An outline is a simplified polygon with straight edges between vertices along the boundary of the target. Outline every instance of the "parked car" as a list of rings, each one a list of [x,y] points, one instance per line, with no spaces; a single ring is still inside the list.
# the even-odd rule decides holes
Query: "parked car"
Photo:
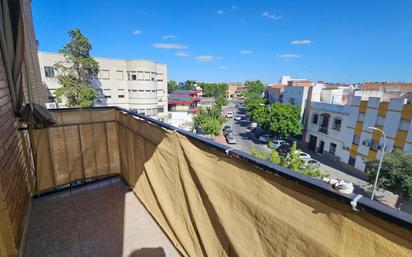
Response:
[[[224,136],[227,136],[229,134],[233,134],[233,130],[231,129],[226,129],[224,132]]]
[[[226,115],[227,118],[232,118],[233,116],[233,112],[232,111],[228,111]]]
[[[250,122],[248,126],[249,129],[253,129],[257,127],[259,125],[255,122]]]
[[[320,162],[314,159],[311,158],[306,160],[306,165],[310,165],[313,169],[317,169],[320,168]]]
[[[230,125],[226,125],[223,127],[223,131],[225,131],[227,129],[231,129],[231,126]]]
[[[226,137],[227,142],[230,144],[236,144],[237,142],[233,134],[234,133],[229,133]]]
[[[237,116],[234,118],[236,121],[239,121],[243,118],[241,116]]]
[[[268,134],[264,134],[259,137],[259,141],[263,143],[266,143],[274,137]]]
[[[263,135],[265,131],[261,128],[260,127],[256,127],[251,130],[254,135],[258,138],[262,135]]]
[[[282,145],[276,149],[279,154],[280,155],[284,157],[288,155],[290,152],[291,146],[289,144],[286,144]]]
[[[276,140],[271,140],[269,145],[268,143],[268,145],[269,147],[276,150],[277,149],[281,146],[284,145],[289,145],[287,144],[289,143],[284,140],[280,140],[274,139]]]
[[[310,155],[307,153],[303,152],[299,150],[295,150],[297,151],[294,153],[299,153],[300,158],[305,159],[303,160],[307,160],[312,159]]]

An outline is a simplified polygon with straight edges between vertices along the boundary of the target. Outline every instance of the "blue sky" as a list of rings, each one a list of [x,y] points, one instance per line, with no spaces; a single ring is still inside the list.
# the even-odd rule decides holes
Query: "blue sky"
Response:
[[[132,59],[149,58],[168,65],[169,79],[181,81],[189,79],[205,81],[239,81],[260,79],[265,82],[277,82],[281,75],[334,82],[390,81],[412,81],[412,0],[332,0],[326,1],[288,0],[268,1],[258,0],[230,1],[208,0],[165,1],[147,0],[143,1],[137,0],[32,0],[36,36],[39,42],[40,51],[58,51],[68,39],[67,30],[78,27],[93,43],[93,56]]]

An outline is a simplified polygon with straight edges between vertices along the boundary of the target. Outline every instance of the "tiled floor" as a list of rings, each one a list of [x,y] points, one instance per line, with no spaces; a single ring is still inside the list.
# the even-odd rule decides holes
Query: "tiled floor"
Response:
[[[24,254],[25,257],[46,257],[50,256],[63,257],[89,257],[93,256],[100,257],[113,257],[117,256],[130,257],[152,257],[181,256],[134,195],[119,178],[114,178],[102,181],[34,199],[32,209]]]

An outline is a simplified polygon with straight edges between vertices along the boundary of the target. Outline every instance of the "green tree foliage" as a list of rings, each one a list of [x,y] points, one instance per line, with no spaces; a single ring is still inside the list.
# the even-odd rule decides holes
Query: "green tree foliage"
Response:
[[[266,89],[265,85],[259,80],[255,81],[247,81],[246,80],[245,85],[248,89],[245,94],[246,98],[261,98],[263,93]]]
[[[228,84],[224,83],[202,83],[198,85],[202,88],[203,94],[204,96],[211,97],[216,97],[216,98],[225,96],[227,93],[229,87]]]
[[[213,135],[215,136],[220,134],[221,128],[225,121],[225,120],[221,115],[221,106],[215,104],[214,106],[206,108],[207,109],[202,109],[193,117],[193,121],[195,126],[202,129],[203,131],[212,136]]]
[[[57,101],[62,103],[62,97],[66,98],[68,107],[88,107],[93,106],[93,102],[98,97],[92,86],[92,80],[97,76],[99,68],[98,64],[90,55],[90,53],[92,46],[88,39],[81,33],[79,29],[75,29],[68,32],[71,40],[58,52],[63,54],[65,58],[64,62],[55,63],[55,67],[59,74],[57,78],[62,86],[56,90]]]
[[[412,156],[406,153],[399,151],[394,152],[385,154],[382,164],[380,174],[378,181],[378,187],[388,190],[398,195],[398,200],[396,205],[399,209],[403,200],[412,196]],[[378,160],[366,159],[366,170],[368,175],[368,179],[371,184],[374,183],[378,167],[379,162]]]
[[[197,83],[196,81],[192,80],[186,80],[183,86],[182,85],[182,89],[187,90],[194,90]]]
[[[224,106],[228,105],[228,101],[225,97],[221,96],[217,98],[215,102],[216,105],[220,106],[221,109]]]
[[[263,127],[268,128],[270,132],[279,137],[284,138],[295,135],[300,135],[302,129],[300,119],[300,111],[299,107],[294,105],[288,104],[276,103],[276,104],[265,106],[264,113],[261,115],[267,115],[267,117],[262,124]]]
[[[316,178],[321,178],[325,176],[325,174],[321,173],[319,169],[315,168],[310,165],[306,164],[305,160],[300,157],[300,150],[297,149],[296,143],[295,141],[291,147],[291,151],[289,155],[285,157],[281,157],[276,150],[272,150],[268,155],[263,154],[258,152],[254,149],[251,150],[251,155],[258,158],[266,160],[275,164],[277,164],[307,176],[310,176]]]
[[[168,83],[168,93],[171,93],[178,89],[179,86],[178,86],[177,82],[173,80],[169,80]]]

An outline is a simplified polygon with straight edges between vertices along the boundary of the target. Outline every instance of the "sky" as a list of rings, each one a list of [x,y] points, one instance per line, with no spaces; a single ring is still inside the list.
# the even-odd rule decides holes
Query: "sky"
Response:
[[[35,29],[40,51],[57,52],[69,39],[66,31],[78,27],[84,35],[88,37],[93,46],[92,56],[126,59],[149,59],[168,65],[168,79],[180,81],[191,80],[214,82],[230,82],[250,80],[261,80],[268,83],[277,83],[281,75],[289,75],[295,78],[304,78],[316,81],[351,83],[370,81],[412,81],[412,0],[266,0],[244,0],[234,1],[212,0],[143,0],[33,0],[32,4]]]

